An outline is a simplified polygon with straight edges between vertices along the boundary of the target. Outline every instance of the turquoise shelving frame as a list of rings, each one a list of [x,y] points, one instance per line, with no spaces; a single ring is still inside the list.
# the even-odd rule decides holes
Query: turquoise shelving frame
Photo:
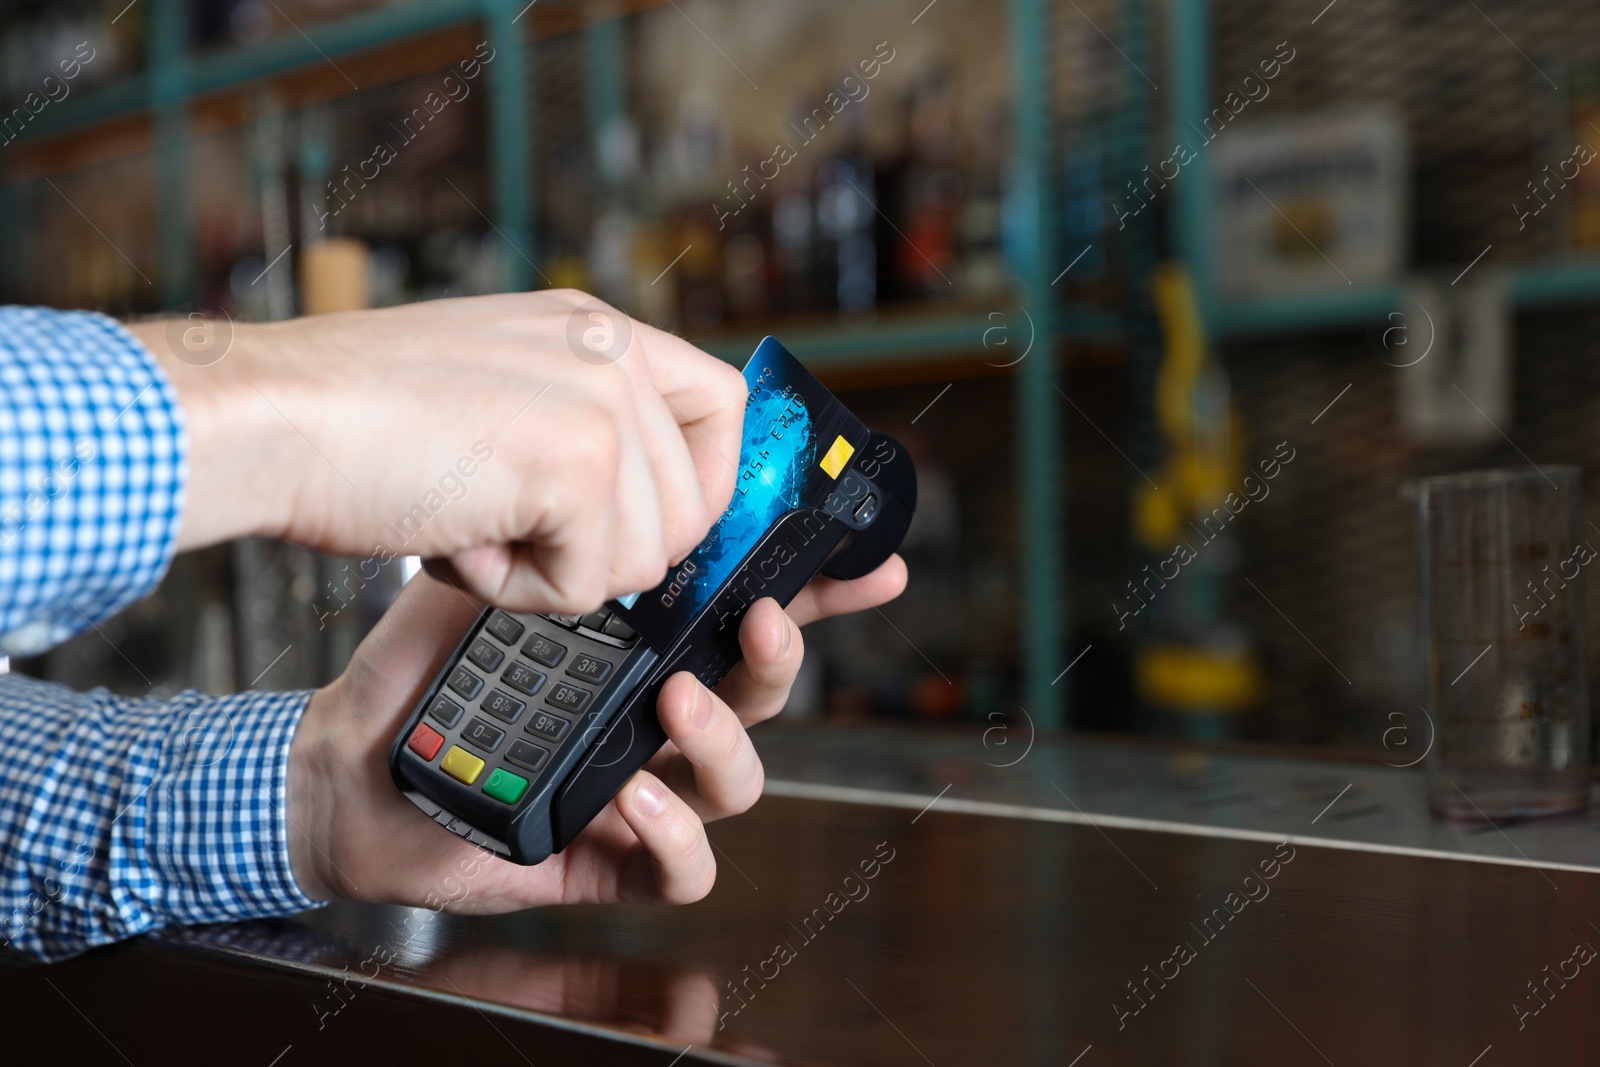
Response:
[[[1067,633],[1066,590],[1064,580],[1065,531],[1061,471],[1065,469],[1065,439],[1059,428],[1060,403],[1054,386],[1060,313],[1052,285],[1059,245],[1056,226],[1060,202],[1059,168],[1061,147],[1053,105],[1051,0],[1010,0],[1015,122],[1018,155],[1015,162],[1013,195],[1021,213],[1034,221],[1017,250],[1023,305],[1030,309],[1035,332],[1035,350],[1015,368],[1017,478],[1026,491],[1019,493],[1019,541],[1022,565],[1019,586],[1022,608],[1020,632],[1023,705],[1042,728],[1059,729],[1067,723],[1067,689],[1053,685]]]

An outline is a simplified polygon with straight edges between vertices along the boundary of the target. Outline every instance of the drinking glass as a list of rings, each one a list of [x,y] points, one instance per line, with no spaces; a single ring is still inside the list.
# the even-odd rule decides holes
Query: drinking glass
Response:
[[[1427,710],[1434,729],[1426,766],[1429,801],[1433,812],[1447,817],[1496,819],[1558,814],[1586,808],[1588,789],[1590,711],[1583,657],[1584,571],[1597,554],[1582,534],[1580,469],[1569,465],[1523,470],[1491,470],[1426,478],[1413,483],[1421,577],[1421,641]]]

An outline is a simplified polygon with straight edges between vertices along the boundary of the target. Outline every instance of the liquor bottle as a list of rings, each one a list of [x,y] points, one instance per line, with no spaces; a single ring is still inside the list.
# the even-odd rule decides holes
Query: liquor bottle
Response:
[[[722,326],[727,316],[727,303],[723,289],[722,251],[721,238],[711,208],[696,206],[682,210],[677,220],[678,237],[672,243],[682,250],[667,276],[676,283],[678,298],[678,316],[684,330],[693,334],[712,332]]]
[[[814,205],[808,189],[801,187],[777,192],[770,217],[771,243],[772,309],[777,316],[798,314],[815,308],[818,304],[817,273],[819,269]]]
[[[1009,157],[1009,127],[1007,109],[998,104],[988,110],[980,122],[976,147],[967,170],[967,195],[958,213],[956,246],[959,274],[952,275],[962,296],[977,299],[991,298],[1005,291],[1007,282],[1002,246],[1006,164]]]
[[[735,321],[761,320],[771,315],[771,256],[764,235],[770,231],[766,223],[766,212],[757,212],[746,224],[730,229],[723,246],[722,260],[724,277],[723,283],[729,319]]]
[[[844,316],[870,313],[877,303],[877,199],[874,164],[863,143],[859,108],[851,110],[842,149],[819,166],[816,179],[816,218],[819,240],[819,272],[831,302]]]
[[[888,169],[884,183],[884,242],[891,251],[880,273],[886,284],[885,300],[914,300],[953,295],[957,268],[957,225],[965,193],[965,182],[957,165],[954,80],[944,68],[937,66],[919,79],[904,104],[904,151]]]

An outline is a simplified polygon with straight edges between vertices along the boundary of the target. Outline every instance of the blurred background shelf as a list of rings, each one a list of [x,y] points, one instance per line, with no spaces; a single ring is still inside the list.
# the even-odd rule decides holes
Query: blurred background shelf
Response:
[[[1350,291],[1217,302],[1210,317],[1210,327],[1218,336],[1243,336],[1262,334],[1323,331],[1359,328],[1384,321],[1386,315],[1404,307],[1398,289],[1384,286],[1354,289]]]
[[[611,205],[643,218],[666,211],[663,223],[650,222],[664,240],[703,224],[641,182],[606,167],[606,154],[637,120],[641,44],[633,25],[659,7],[690,24],[689,16],[657,1],[605,4],[443,0],[389,4],[277,4],[153,0],[127,17],[90,2],[75,9],[108,40],[121,40],[120,73],[52,106],[3,151],[5,228],[14,251],[0,284],[20,297],[130,311],[179,310],[228,304],[239,318],[277,317],[296,305],[291,284],[265,272],[284,253],[318,238],[305,227],[307,213],[333,207],[304,200],[326,175],[332,195],[352,143],[330,132],[329,108],[360,108],[380,89],[400,90],[483,50],[485,103],[462,113],[480,156],[456,137],[466,170],[441,174],[463,203],[402,208],[408,230],[396,231],[372,212],[357,226],[374,248],[375,285],[397,261],[410,280],[377,302],[552,284],[607,288],[583,269],[557,215],[574,162],[589,173],[590,213]],[[755,309],[709,329],[690,295],[675,306],[645,306],[668,285],[622,306],[699,338],[722,357],[740,362],[764,332],[776,332],[821,372],[862,384],[1000,375],[1034,383],[1017,425],[1024,477],[1054,482],[1059,453],[1049,410],[1037,406],[1063,337],[1100,347],[1115,344],[1122,318],[1106,304],[1061,316],[1029,314],[1017,292],[1001,284],[997,258],[982,295],[946,306],[880,299],[870,312],[773,314]],[[108,181],[148,205],[102,235],[124,261],[104,265],[119,281],[82,296],[83,279],[40,284],[38,266],[58,259],[47,229],[22,220],[102,195],[75,185]],[[1039,649],[1057,647],[1061,630],[1054,500],[1043,491],[1022,499],[1033,562],[1024,630]],[[1019,95],[1038,102],[1036,124],[1051,124],[1043,106],[1050,67],[1038,33],[1048,5],[1022,0],[1013,39],[1037,49],[1032,64],[1018,64]],[[1012,220],[1029,238],[1012,278],[1037,286],[1044,264],[1038,211]],[[233,211],[242,222],[244,258],[228,265],[241,243],[215,202],[218,178],[249,193]],[[1029,682],[1044,722],[1063,720],[1041,662]],[[287,670],[305,681],[338,666],[336,653]],[[249,560],[252,569],[304,570],[306,560]],[[1050,189],[1045,156],[1017,178]],[[950,89],[934,80],[919,88],[943,108]],[[295,173],[301,185],[299,205],[277,183]],[[418,266],[451,280],[417,283]],[[203,161],[220,159],[233,173],[213,175]],[[841,54],[835,62],[850,70],[861,57]],[[677,274],[693,275],[698,257],[690,256]],[[887,63],[896,52],[885,40],[877,55]],[[874,39],[862,38],[863,71]],[[706,131],[689,115],[691,139]],[[678,262],[663,249],[661,271]]]
[[[1556,260],[1519,267],[1511,272],[1509,281],[1512,298],[1519,307],[1532,307],[1600,301],[1600,256],[1585,259]]]
[[[1404,310],[1407,301],[1403,290],[1392,285],[1328,293],[1218,302],[1211,315],[1211,326],[1218,336],[1234,337],[1262,334],[1358,329],[1390,323],[1386,316]],[[1600,256],[1520,264],[1503,270],[1487,264],[1484,269],[1502,275],[1514,306],[1528,308],[1600,302]]]
[[[26,0],[6,24],[0,86],[15,103],[84,36],[99,50],[67,98],[49,103],[0,152],[0,298],[133,314],[221,309],[243,321],[306,313],[305,260],[330,235],[365,249],[371,303],[576,286],[737,364],[770,332],[817,369],[867,421],[906,439],[928,475],[908,597],[877,616],[819,626],[795,713],[1104,728],[1373,745],[1415,693],[1409,517],[1394,490],[1417,473],[1522,460],[1497,434],[1421,435],[1395,360],[1374,349],[1418,293],[1441,293],[1450,337],[1504,332],[1499,396],[1478,398],[1527,454],[1600,462],[1600,311],[1600,194],[1588,169],[1523,224],[1529,180],[1566,156],[1600,106],[1600,10],[1576,0],[1491,12],[1528,60],[1467,4],[1308,11],[1282,0],[1237,6],[1196,0],[946,0],[908,10],[836,0],[139,0]],[[119,640],[232,647],[235,662],[213,671],[171,652],[163,684],[236,685],[270,662],[343,564],[259,547],[181,564],[161,602],[130,618]],[[1399,220],[1362,230],[1385,247],[1338,251],[1345,201],[1312,187],[1228,197],[1254,158],[1296,159],[1374,126],[1398,131],[1400,151],[1373,156],[1395,180],[1367,188],[1358,208],[1394,198]],[[1237,483],[1278,441],[1305,454],[1204,562],[1134,624],[1119,615],[1178,537],[1162,521]],[[277,684],[316,684],[337,668],[366,623],[354,615],[337,637],[301,634]],[[416,137],[391,132],[483,50],[471,92]],[[127,683],[85,646],[65,650],[41,672]],[[1153,698],[1149,683],[1175,669],[1192,698],[1178,711]],[[1349,678],[1342,679],[1244,582],[1248,576]],[[1460,325],[1505,294],[1503,331]],[[1236,707],[1193,697],[1234,670]],[[160,619],[200,601],[195,632],[167,633]],[[375,144],[402,141],[399,158],[367,180]],[[1193,287],[1193,322],[1178,289],[1154,287],[1175,266]],[[796,158],[773,175],[774,137],[792,142]],[[1168,165],[1180,140],[1201,146],[1178,171]],[[1246,75],[1272,84],[1243,102]]]
[[[308,34],[290,30],[255,44],[229,46],[192,56],[187,49],[188,20],[167,15],[176,5],[167,0],[151,0],[152,22],[151,48],[164,48],[168,70],[186,98],[233,88],[356,52],[373,49],[465,21],[491,18],[498,6],[490,0],[416,0],[310,25]],[[46,111],[24,134],[23,143],[117,118],[157,106],[161,101],[157,78],[146,72],[97,87]],[[158,44],[158,37],[176,32],[183,38]]]
[[[998,300],[998,308],[979,311],[887,309],[874,321],[846,323],[805,320],[775,321],[763,329],[729,335],[696,336],[692,338],[702,349],[741,365],[765,335],[779,336],[789,350],[821,373],[912,361],[920,368],[919,375],[934,378],[949,364],[975,363],[997,371],[1013,368],[1030,354],[1030,345],[1042,345],[1015,298]],[[1123,325],[1119,317],[1102,309],[1061,309],[1056,335],[1115,342]]]

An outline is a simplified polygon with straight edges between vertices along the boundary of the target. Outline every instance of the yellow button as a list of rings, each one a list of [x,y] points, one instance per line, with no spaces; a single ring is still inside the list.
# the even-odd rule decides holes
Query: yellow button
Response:
[[[453,746],[441,761],[440,766],[446,773],[467,785],[473,784],[481,773],[485,766],[485,761],[473,755],[459,746]]]

